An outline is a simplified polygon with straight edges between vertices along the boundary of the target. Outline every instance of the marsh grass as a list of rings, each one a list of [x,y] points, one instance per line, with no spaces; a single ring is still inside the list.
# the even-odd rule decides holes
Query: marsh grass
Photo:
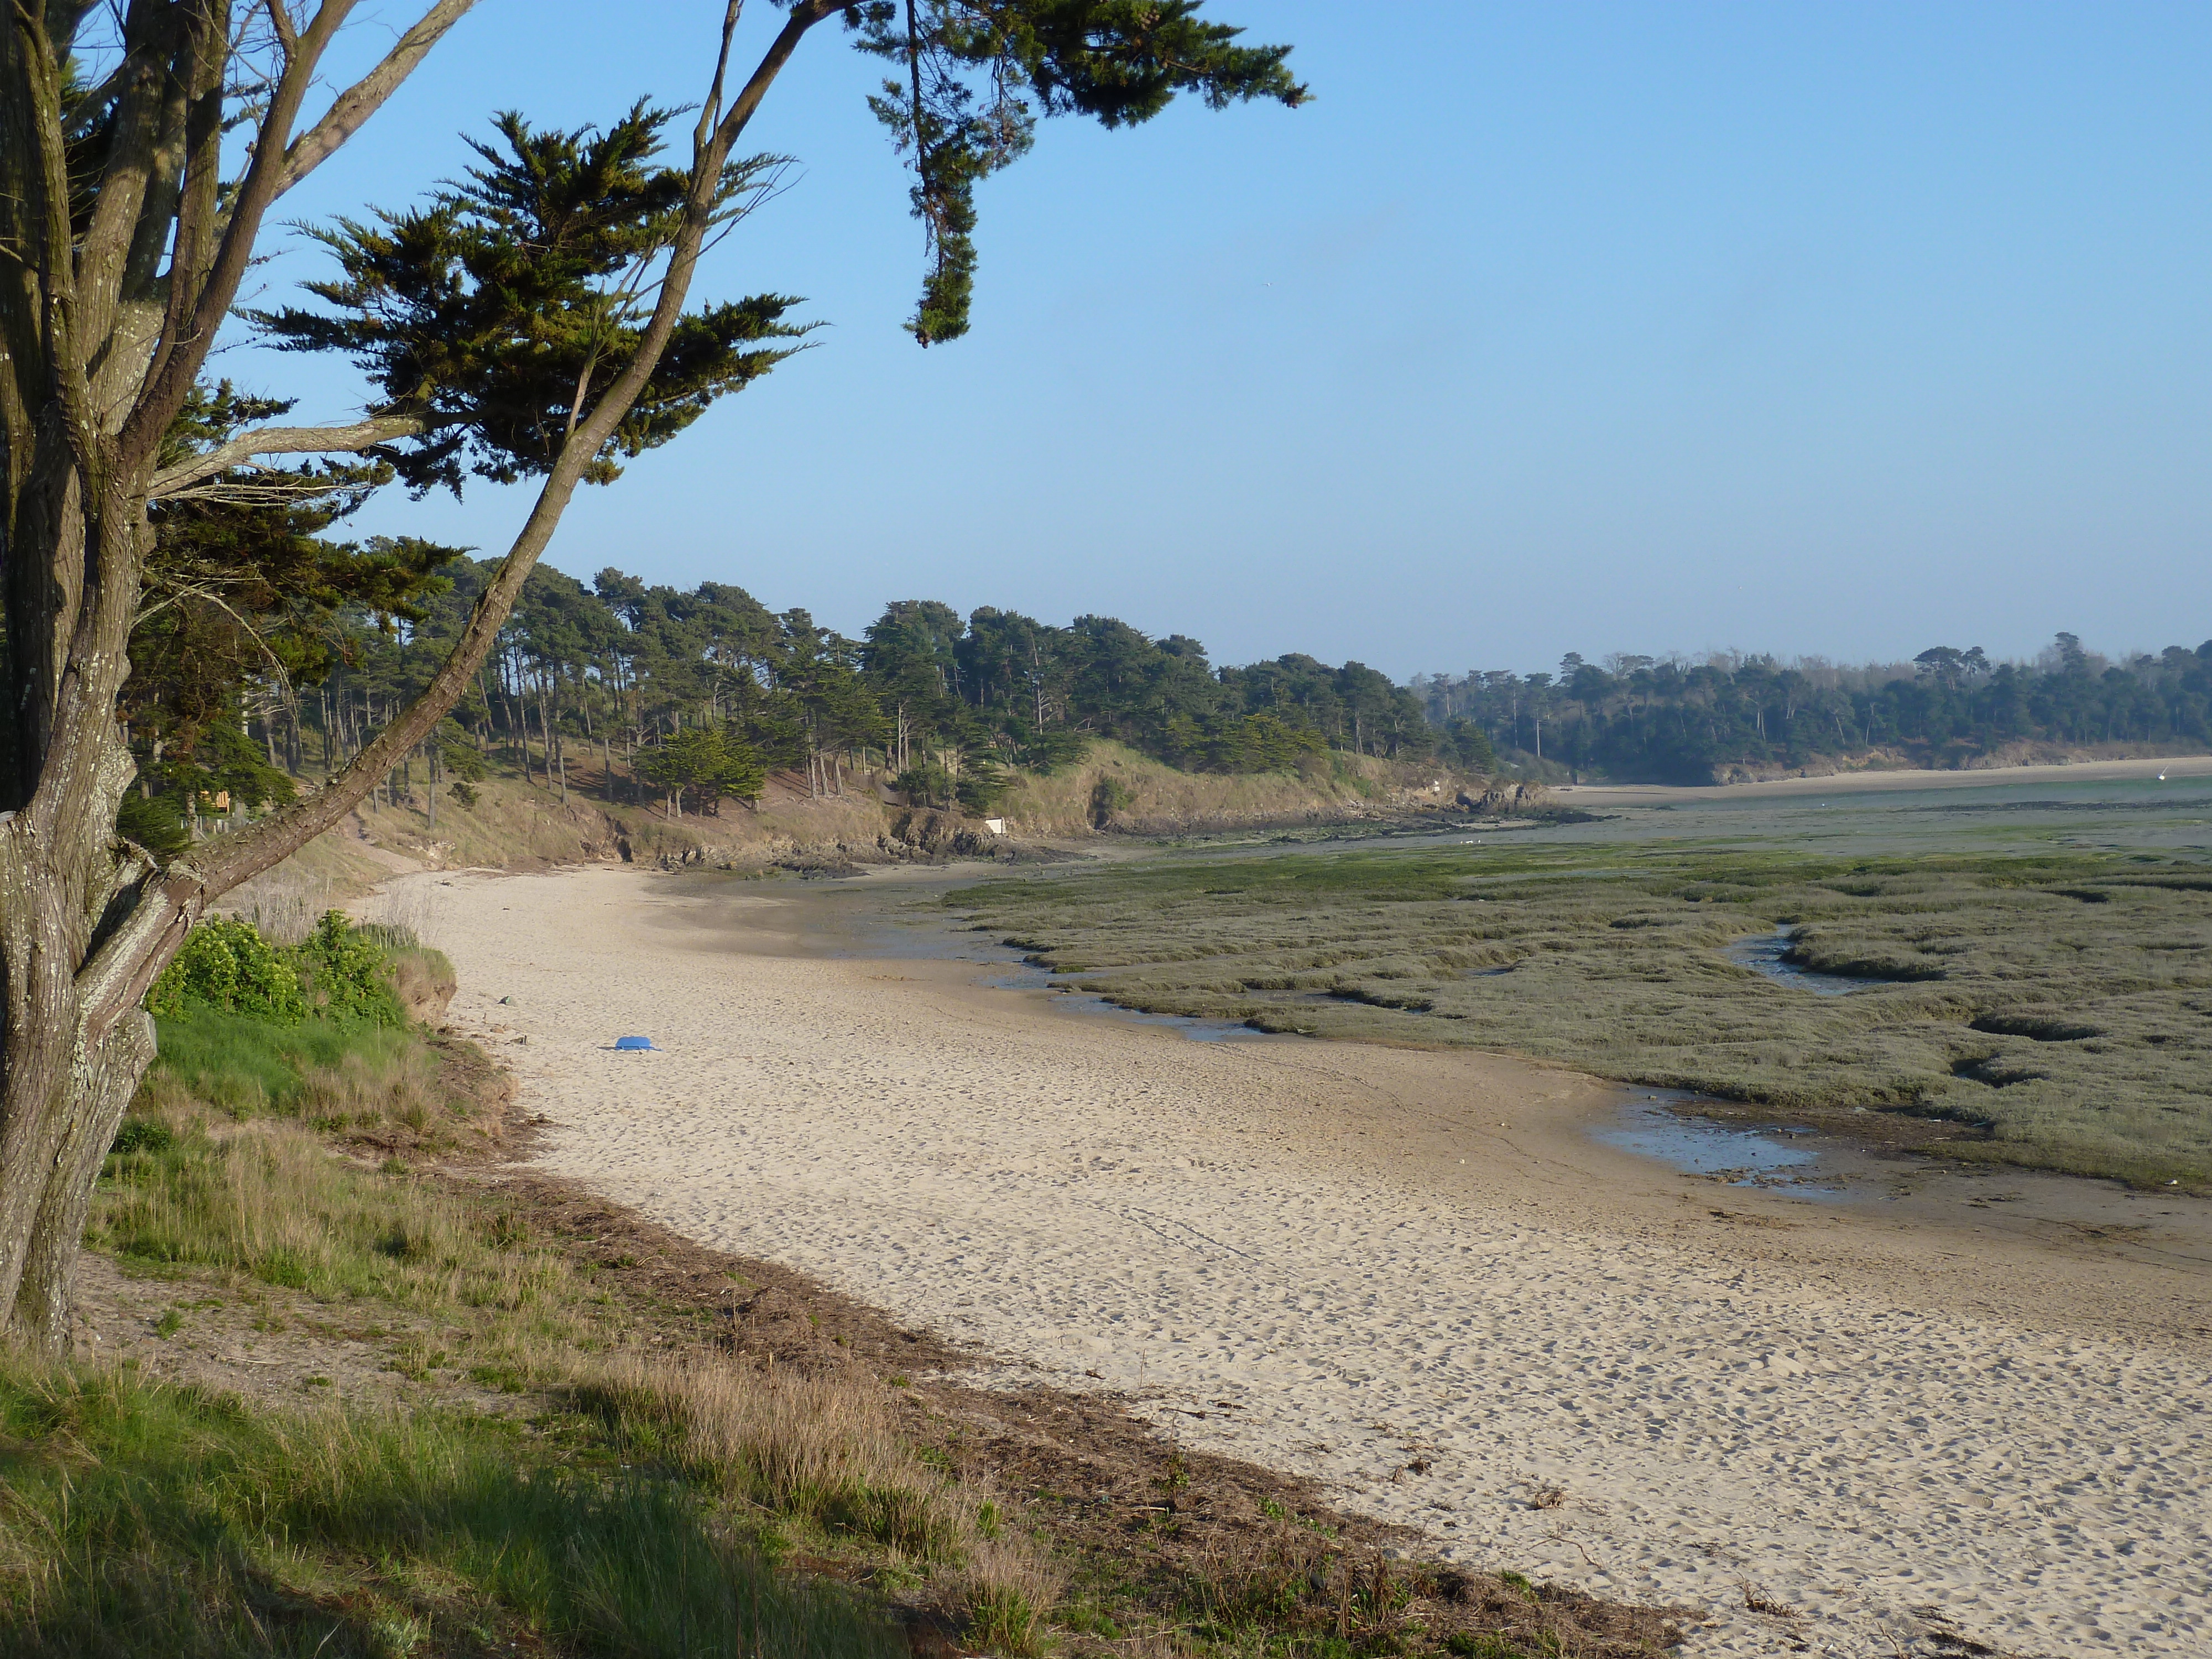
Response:
[[[2212,872],[2166,856],[2057,851],[1826,860],[1756,846],[1633,845],[1401,849],[1162,861],[1068,876],[988,883],[949,901],[1059,972],[1085,971],[1084,988],[1133,1009],[1245,1021],[1257,1029],[1412,1044],[1475,1047],[1562,1061],[1601,1075],[1807,1110],[1857,1107],[1914,1113],[1968,1127],[1947,1152],[2151,1184],[2212,1185]],[[1817,997],[1728,961],[1729,943],[1781,929],[1790,933],[1790,962],[1868,982],[1849,996]]]

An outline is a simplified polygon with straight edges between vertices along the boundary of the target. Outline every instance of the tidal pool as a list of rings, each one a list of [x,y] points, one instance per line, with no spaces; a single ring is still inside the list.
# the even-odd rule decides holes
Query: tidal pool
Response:
[[[1812,1130],[1779,1124],[1747,1127],[1682,1112],[1678,1107],[1697,1097],[1675,1091],[1648,1092],[1622,1108],[1613,1125],[1590,1132],[1598,1142],[1659,1162],[1681,1174],[1722,1177],[1733,1185],[1774,1188],[1808,1197],[1836,1196],[1842,1190],[1813,1174],[1821,1153],[1810,1141]]]

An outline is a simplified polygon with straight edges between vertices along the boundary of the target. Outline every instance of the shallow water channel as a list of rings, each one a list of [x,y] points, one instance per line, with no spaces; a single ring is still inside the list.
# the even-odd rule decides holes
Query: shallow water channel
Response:
[[[963,962],[994,969],[982,981],[995,988],[1056,991],[1048,1005],[1060,1012],[1108,1016],[1124,1021],[1171,1030],[1192,1041],[1274,1042],[1307,1041],[1295,1034],[1263,1032],[1235,1021],[1142,1012],[1109,1002],[1104,996],[1079,989],[1080,974],[1056,974],[1028,960],[1023,951],[998,943],[988,934],[942,915],[923,915],[909,911],[894,915],[863,909],[843,916],[842,937],[822,948],[830,955]]]
[[[1683,1091],[1632,1086],[1587,1131],[1598,1142],[1666,1168],[1686,1181],[1757,1188],[1799,1200],[1875,1205],[1899,1219],[2015,1231],[2073,1248],[2094,1248],[2200,1272],[2212,1271],[2212,1202],[1997,1165],[1952,1164],[1870,1143],[1836,1125],[1818,1131],[1785,1119],[1744,1121],[1746,1108]],[[885,905],[884,892],[854,885],[807,893],[803,922],[784,942],[799,953],[835,957],[947,960],[973,963],[992,985],[1023,991],[1066,986],[1048,1005],[1064,1012],[1161,1026],[1197,1042],[1300,1043],[1317,1040],[1293,1034],[1259,1032],[1233,1022],[1138,1013],[1080,988],[1082,975],[1055,975],[1024,959],[1023,952],[943,914]],[[1778,960],[1788,940],[1778,933],[1738,943],[1767,945],[1784,983],[1841,976],[1808,975]],[[733,896],[757,892],[702,875],[698,888]],[[1849,978],[1825,995],[1881,982]],[[917,884],[901,883],[892,894],[909,897]]]
[[[1292,1033],[1273,1033],[1255,1030],[1241,1022],[1145,1012],[1110,1002],[1102,995],[1069,988],[1078,975],[1060,974],[1024,962],[1006,972],[990,976],[985,982],[998,988],[1055,990],[1050,1004],[1057,1012],[1109,1016],[1133,1024],[1152,1025],[1176,1031],[1189,1040],[1205,1042],[1292,1042],[1310,1040]]]
[[[1837,975],[1800,967],[1784,959],[1793,943],[1792,933],[1784,930],[1768,934],[1750,936],[1730,944],[1723,951],[1729,960],[1783,984],[1824,996],[1840,995],[1899,981],[1869,977]]]

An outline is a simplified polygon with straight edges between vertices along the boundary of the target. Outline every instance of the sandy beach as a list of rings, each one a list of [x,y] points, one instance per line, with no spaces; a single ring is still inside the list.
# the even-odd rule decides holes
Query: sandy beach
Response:
[[[1696,1182],[1588,1139],[1613,1093],[1577,1075],[1496,1057],[1298,1042],[1197,1042],[1161,1026],[1066,1012],[1045,992],[990,988],[971,964],[821,952],[829,900],[794,884],[710,884],[594,868],[538,877],[428,876],[429,933],[460,971],[453,1018],[509,1065],[548,1127],[546,1164],[702,1243],[781,1262],[967,1345],[1011,1378],[1122,1393],[1191,1443],[1323,1480],[1346,1505],[1424,1528],[1446,1555],[1699,1612],[1689,1654],[1933,1652],[1942,1632],[2021,1655],[2211,1653],[2212,1284],[2197,1261],[1893,1218]],[[614,1053],[625,1034],[649,1035],[662,1053]]]

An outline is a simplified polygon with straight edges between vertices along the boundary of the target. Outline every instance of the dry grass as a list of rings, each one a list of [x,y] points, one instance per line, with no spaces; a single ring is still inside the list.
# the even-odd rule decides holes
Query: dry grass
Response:
[[[251,924],[270,943],[282,946],[296,946],[313,933],[322,915],[337,905],[342,896],[339,885],[330,875],[313,873],[289,862],[234,890],[223,901],[223,912]]]
[[[397,884],[362,902],[358,919],[364,931],[386,948],[436,947],[445,916],[441,889],[422,880]]]
[[[410,1175],[404,1161],[388,1154],[376,1165],[334,1149],[305,1121],[271,1115],[237,1121],[161,1080],[145,1093],[99,1193],[87,1243],[143,1270],[210,1273],[241,1285],[267,1285],[303,1293],[338,1310],[386,1307],[407,1311],[413,1335],[394,1356],[395,1369],[427,1381],[441,1376],[504,1391],[548,1386],[568,1378],[579,1357],[605,1349],[617,1334],[593,1315],[588,1291],[561,1252],[531,1242],[526,1220],[495,1200],[472,1201]],[[343,1125],[346,1134],[422,1146],[435,1140],[440,1125],[425,1117],[426,1135],[408,1127],[416,1111],[450,1118],[447,1103],[427,1103],[412,1081],[392,1086],[363,1065],[311,1079],[299,1103],[309,1112],[374,1102],[370,1109],[332,1109],[318,1121]]]
[[[1048,775],[1022,774],[1000,808],[1017,835],[1079,836],[1103,829],[1152,835],[1175,835],[1239,824],[1291,824],[1377,816],[1449,804],[1462,786],[1455,773],[1430,763],[1401,763],[1339,753],[1309,757],[1297,772],[1234,775],[1183,773],[1111,741],[1094,743],[1081,763]],[[1116,802],[1104,824],[1099,822],[1102,782]]]
[[[1766,1616],[1787,1619],[1800,1617],[1800,1608],[1780,1600],[1752,1582],[1747,1580],[1740,1582],[1738,1587],[1743,1596],[1745,1607],[1749,1611]]]
[[[572,1389],[579,1404],[605,1419],[617,1443],[633,1455],[663,1459],[726,1501],[836,1538],[859,1540],[879,1551],[883,1565],[895,1574],[907,1566],[951,1565],[974,1636],[994,1653],[1036,1653],[1058,1593],[1058,1583],[1035,1540],[1007,1528],[1001,1503],[977,1481],[958,1480],[926,1459],[898,1431],[880,1382],[865,1372],[760,1371],[702,1354],[674,1361],[630,1354],[616,1357],[580,1376]]]

